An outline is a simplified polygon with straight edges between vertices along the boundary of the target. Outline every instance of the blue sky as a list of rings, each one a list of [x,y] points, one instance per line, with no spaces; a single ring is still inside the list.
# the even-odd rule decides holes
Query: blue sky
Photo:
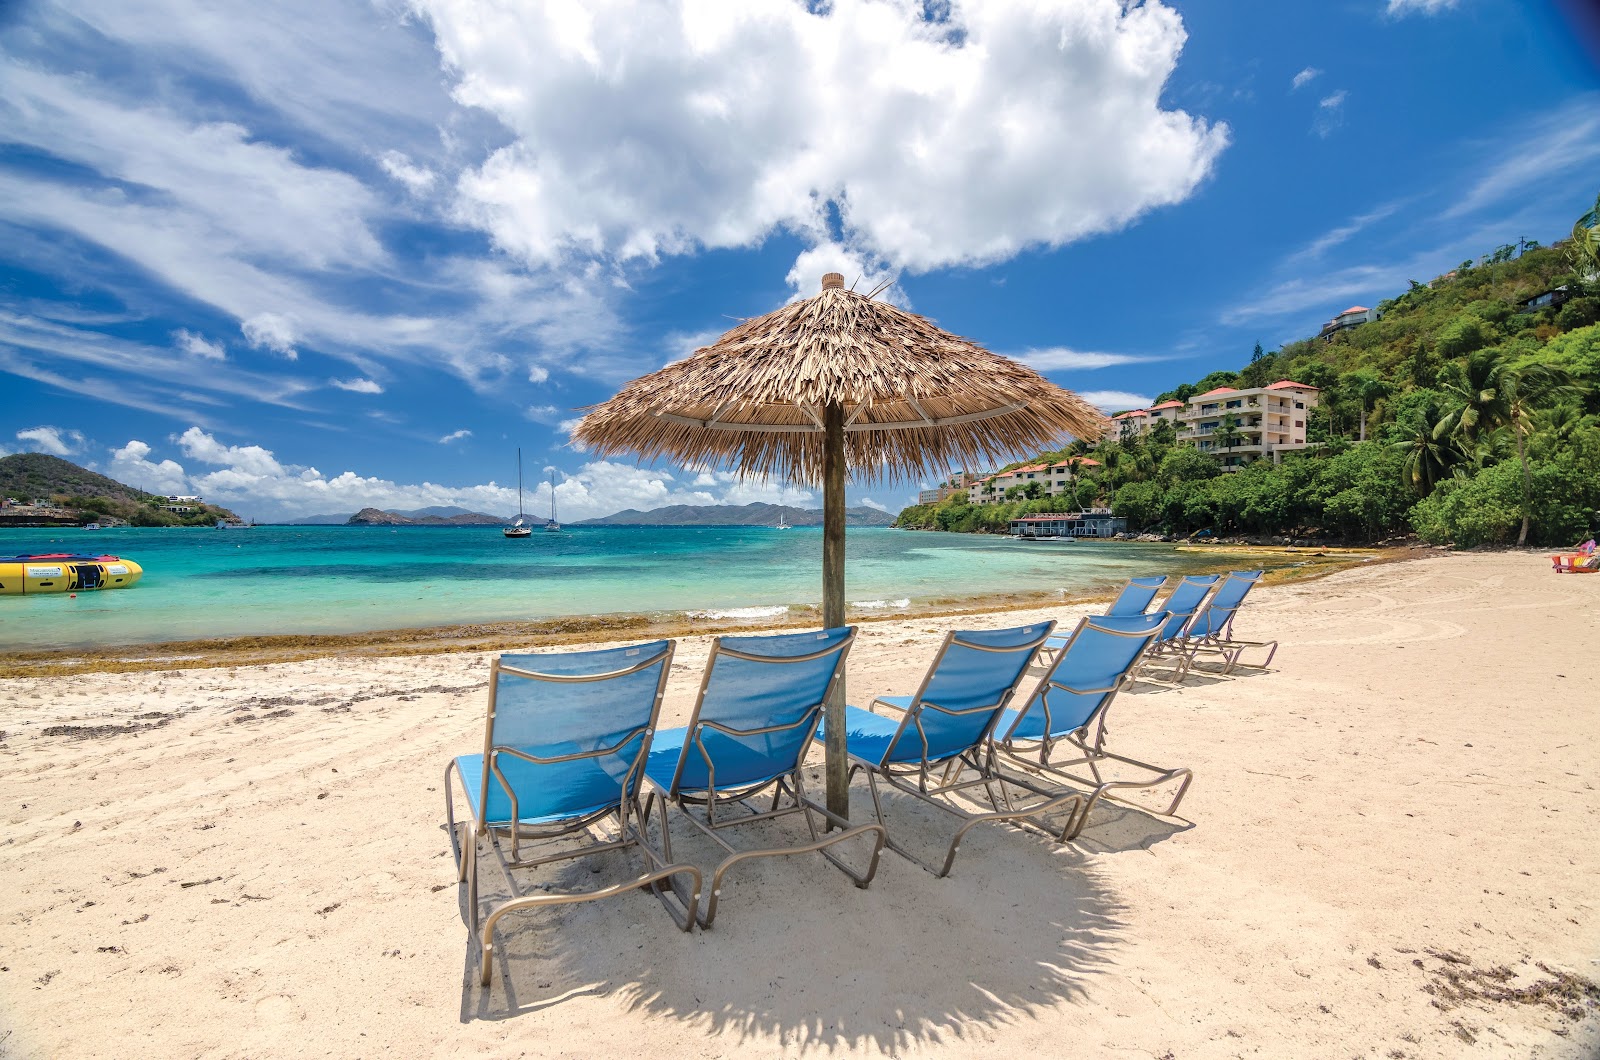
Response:
[[[166,0],[0,4],[0,451],[50,451],[153,490],[201,493],[256,519],[436,504],[514,511],[516,447],[524,450],[531,511],[547,506],[549,466],[567,519],[678,502],[817,501],[805,483],[736,480],[723,472],[603,461],[569,447],[564,426],[586,405],[841,271],[995,350],[1022,358],[1105,407],[1123,407],[1306,334],[1351,303],[1371,304],[1510,240],[1559,238],[1600,191],[1600,90],[1593,28],[1569,5],[1490,0],[1355,0],[1123,5],[1116,0],[620,2],[491,4],[464,0],[308,0],[195,7]],[[851,502],[902,507],[918,482],[851,483]]]

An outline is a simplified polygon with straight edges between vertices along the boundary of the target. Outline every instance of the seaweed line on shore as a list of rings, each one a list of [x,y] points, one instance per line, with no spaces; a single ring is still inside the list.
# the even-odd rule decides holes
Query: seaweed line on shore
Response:
[[[361,658],[513,650],[605,640],[607,636],[674,637],[816,626],[815,608],[800,606],[784,617],[763,618],[759,623],[694,619],[684,613],[581,616],[522,622],[504,621],[344,634],[268,635],[175,641],[85,649],[10,651],[0,663],[0,678],[25,678],[272,664],[335,656]],[[1057,591],[932,601],[901,610],[850,614],[850,621],[866,624],[1081,604],[1109,600],[1114,595],[1111,586],[1074,594]],[[1206,545],[1191,550],[1216,554],[1219,563],[1196,573],[1230,570],[1223,556],[1283,552],[1306,557],[1303,563],[1267,570],[1266,581],[1277,584],[1313,580],[1354,566],[1404,561],[1433,553],[1418,549],[1298,551],[1251,546]]]

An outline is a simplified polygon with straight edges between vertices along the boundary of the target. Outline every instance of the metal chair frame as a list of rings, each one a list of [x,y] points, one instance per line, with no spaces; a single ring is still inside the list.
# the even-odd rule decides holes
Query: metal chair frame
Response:
[[[1230,572],[1212,594],[1209,602],[1197,611],[1175,646],[1177,650],[1187,653],[1188,658],[1184,665],[1185,672],[1192,668],[1201,654],[1216,654],[1222,658],[1221,676],[1231,674],[1239,666],[1264,670],[1269,667],[1278,647],[1278,641],[1247,641],[1233,639],[1232,627],[1238,611],[1251,591],[1261,578],[1260,572],[1249,578],[1240,572]],[[1221,596],[1228,581],[1240,580],[1248,583],[1243,593],[1229,606],[1217,607],[1214,602]],[[1215,612],[1221,612],[1223,616],[1208,633],[1194,637],[1191,631]],[[1245,663],[1242,658],[1246,650],[1262,647],[1268,651],[1261,663]]]
[[[965,834],[980,823],[1002,820],[1064,842],[1080,811],[1082,795],[1045,789],[1014,775],[1003,775],[996,767],[990,734],[1026,671],[1026,665],[996,703],[952,710],[923,698],[945,655],[953,645],[996,654],[1036,653],[1055,626],[1050,621],[1036,640],[1016,647],[994,647],[961,640],[958,633],[949,632],[907,707],[875,699],[871,707],[885,706],[903,715],[885,750],[886,756],[909,728],[914,728],[922,744],[922,755],[918,761],[901,763],[874,763],[851,754],[849,776],[852,780],[858,771],[866,774],[877,821],[885,827],[886,846],[939,878],[948,875]],[[878,783],[880,778],[894,789],[910,795],[963,821],[948,845],[942,864],[936,868],[896,842],[888,833]],[[976,740],[963,750],[930,761],[927,736],[921,720],[924,710],[955,716],[991,712],[991,717]],[[943,797],[963,793],[982,786],[994,811],[971,813],[948,803]],[[1018,808],[1007,785],[1041,796],[1043,801]],[[1066,825],[1058,829],[1043,823],[1042,816],[1070,806]],[[962,779],[969,772],[977,774],[970,779]]]
[[[1078,689],[1056,679],[1055,673],[1080,634],[1093,623],[1096,616],[1085,616],[1075,628],[1056,664],[1042,679],[1007,733],[995,736],[991,742],[1003,761],[1032,775],[1049,776],[1091,789],[1065,839],[1075,839],[1083,832],[1094,807],[1102,798],[1148,808],[1122,798],[1115,792],[1153,788],[1181,779],[1180,785],[1161,816],[1174,816],[1193,780],[1193,772],[1186,767],[1166,768],[1108,750],[1105,745],[1108,732],[1107,719],[1110,707],[1122,689],[1132,683],[1163,624],[1148,632],[1131,632],[1095,626],[1097,633],[1127,638],[1142,637],[1146,642],[1110,686]],[[1036,696],[1046,685],[1075,695],[1100,695],[1104,697],[1078,729],[1055,736],[1047,696],[1039,698],[1044,717],[1043,733],[1037,738],[1017,738],[1012,734],[1021,725]],[[1133,766],[1157,775],[1147,781],[1107,780],[1099,767],[1108,760]],[[1067,743],[1082,756],[1061,762],[1051,762],[1052,753],[1059,743]],[[1090,775],[1086,777],[1072,771],[1073,766],[1087,766]],[[1036,756],[1018,743],[1038,744]]]
[[[849,878],[859,888],[866,889],[875,876],[888,831],[880,824],[855,825],[809,797],[802,773],[804,758],[820,722],[827,697],[843,673],[856,630],[853,626],[842,644],[798,656],[770,656],[745,652],[724,645],[720,636],[714,639],[671,785],[665,792],[652,782],[645,804],[647,812],[656,798],[675,806],[689,822],[728,854],[713,870],[709,897],[699,921],[703,929],[713,926],[725,875],[739,863],[758,858],[817,852]],[[795,722],[743,730],[700,718],[717,659],[722,656],[775,665],[813,661],[836,651],[839,657],[821,698]],[[717,790],[714,758],[705,746],[702,733],[708,729],[736,738],[804,729],[804,736],[794,767],[768,780],[726,791]],[[811,841],[800,845],[739,849],[718,834],[741,826],[798,814],[804,817]],[[848,867],[829,847],[868,834],[875,836],[870,861],[864,873]],[[685,791],[679,787],[691,744],[701,757],[707,770],[707,787]],[[828,826],[840,829],[838,835],[820,836],[815,815],[822,815]],[[769,791],[773,799],[764,811],[750,802]],[[719,820],[717,812],[737,809],[745,811]],[[664,855],[671,859],[670,839],[666,840]]]
[[[701,884],[700,872],[694,865],[670,863],[668,827],[664,805],[660,815],[663,851],[657,852],[648,840],[649,805],[639,803],[645,765],[676,644],[670,640],[661,651],[629,667],[596,675],[562,675],[541,673],[503,664],[498,656],[491,662],[484,748],[485,765],[476,816],[457,822],[452,781],[465,785],[454,757],[444,771],[447,823],[460,881],[466,883],[470,926],[480,945],[480,983],[487,988],[492,978],[493,930],[500,919],[509,913],[608,898],[637,889],[648,889],[657,896],[684,932],[694,926]],[[619,678],[659,664],[661,669],[647,725],[635,727],[609,748],[545,758],[493,742],[498,684],[500,674],[549,683],[591,683]],[[517,792],[499,767],[501,755],[539,764],[554,764],[616,755],[637,739],[644,742],[621,783],[621,797],[616,805],[540,825],[521,824]],[[514,871],[636,846],[644,855],[648,871],[633,880],[591,891],[533,895],[523,893],[514,876]],[[487,841],[511,896],[481,917],[478,898],[478,865],[481,841]],[[545,842],[586,831],[615,815],[617,838],[534,857],[520,857],[522,842]],[[491,774],[506,793],[512,807],[507,823],[489,823],[487,817]],[[687,875],[693,883],[686,897],[676,879]],[[501,845],[509,841],[509,860]]]

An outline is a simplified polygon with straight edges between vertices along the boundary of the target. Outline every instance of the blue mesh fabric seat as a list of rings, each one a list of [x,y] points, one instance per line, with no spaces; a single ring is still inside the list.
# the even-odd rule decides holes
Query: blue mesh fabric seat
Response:
[[[1174,814],[1193,777],[1188,769],[1167,770],[1106,750],[1106,717],[1109,709],[1168,620],[1165,612],[1131,616],[1088,616],[1080,621],[1026,703],[1019,709],[1006,709],[995,729],[994,742],[1006,761],[1042,778],[1051,777],[1090,789],[1067,838],[1073,838],[1083,830],[1097,801],[1125,789],[1148,788],[1175,782],[1180,784],[1164,814]],[[1101,768],[1111,761],[1138,768],[1137,779],[1106,777]],[[1053,761],[1053,751],[1063,742],[1080,756],[1064,762]],[[1088,766],[1089,777],[1073,772],[1073,766]]]
[[[685,727],[657,732],[646,770],[652,784],[698,828],[728,853],[714,872],[710,894],[700,922],[708,928],[714,920],[726,872],[749,858],[816,851],[845,873],[859,886],[866,887],[875,873],[885,834],[880,825],[853,826],[807,796],[801,768],[830,690],[842,673],[856,631],[852,626],[817,631],[766,636],[717,637],[713,642],[707,668],[691,718]],[[805,818],[810,841],[756,849],[737,849],[723,837],[730,828],[795,814]],[[867,868],[859,872],[846,866],[830,848],[862,836],[871,838],[872,850]],[[818,814],[842,829],[823,836],[816,827]],[[749,800],[771,791],[771,807],[759,810]]]
[[[1166,575],[1131,578],[1123,587],[1106,612],[1107,617],[1117,617],[1141,615],[1147,611],[1152,601],[1169,579]],[[1050,658],[1067,644],[1068,636],[1052,636],[1047,640],[1043,654]]]
[[[1081,800],[1076,794],[1051,798],[1018,808],[1005,781],[995,773],[988,739],[995,722],[1012,697],[1029,664],[1054,627],[1052,622],[999,630],[949,632],[916,693],[908,697],[879,697],[870,711],[851,706],[845,710],[846,746],[852,779],[858,771],[866,774],[878,823],[887,828],[879,781],[959,818],[964,822],[951,840],[940,868],[923,860],[887,836],[890,848],[939,876],[948,875],[964,834],[980,821],[1003,820],[1021,823],[1067,808],[1074,815]],[[971,813],[954,805],[954,798],[981,786],[993,807],[993,813]],[[884,716],[877,708],[893,711],[897,716]],[[822,741],[826,736],[820,727],[815,739]]]
[[[1189,655],[1178,647],[1185,630],[1220,577],[1219,575],[1190,575],[1182,578],[1157,608],[1168,616],[1158,631],[1146,655],[1146,659],[1167,658],[1173,662],[1173,679],[1180,681],[1186,671]]]
[[[686,930],[694,924],[700,876],[692,866],[671,865],[649,839],[646,812],[640,801],[649,749],[675,643],[657,642],[591,651],[498,656],[491,667],[483,753],[455,757],[445,771],[447,819],[460,880],[466,882],[469,917],[481,944],[480,980],[487,986],[492,974],[493,930],[500,918],[511,911],[613,896],[645,886],[662,898]],[[513,871],[621,848],[637,848],[644,856],[646,873],[623,884],[592,891],[524,895]],[[510,896],[480,921],[477,866],[486,851],[499,862]],[[524,844],[546,850],[552,841],[606,827],[612,836],[604,841],[523,857]],[[470,815],[458,823],[454,809],[458,785]],[[661,847],[666,846],[664,812]]]
[[[1261,663],[1244,664],[1256,668],[1267,668],[1275,654],[1277,641],[1247,641],[1235,639],[1232,634],[1232,627],[1238,612],[1252,588],[1262,579],[1263,570],[1230,572],[1184,630],[1177,647],[1187,653],[1189,667],[1203,654],[1215,654],[1221,658],[1223,674],[1231,673],[1241,663],[1244,652],[1252,648],[1266,648],[1268,653]]]

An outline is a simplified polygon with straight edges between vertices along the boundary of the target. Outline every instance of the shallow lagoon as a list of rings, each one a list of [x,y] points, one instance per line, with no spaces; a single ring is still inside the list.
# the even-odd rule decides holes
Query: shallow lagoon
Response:
[[[74,648],[241,635],[342,633],[567,616],[642,613],[756,621],[816,607],[820,599],[821,531],[815,528],[578,527],[511,541],[493,527],[409,528],[321,526],[213,529],[11,530],[0,532],[0,554],[65,551],[122,554],[143,564],[146,576],[134,589],[0,599],[0,648]],[[852,528],[847,535],[847,598],[857,614],[901,612],[996,597],[1078,593],[1115,584],[1136,573],[1178,573],[1217,566],[1218,557],[1180,551],[1169,545],[1120,542],[1035,543],[988,536]]]

